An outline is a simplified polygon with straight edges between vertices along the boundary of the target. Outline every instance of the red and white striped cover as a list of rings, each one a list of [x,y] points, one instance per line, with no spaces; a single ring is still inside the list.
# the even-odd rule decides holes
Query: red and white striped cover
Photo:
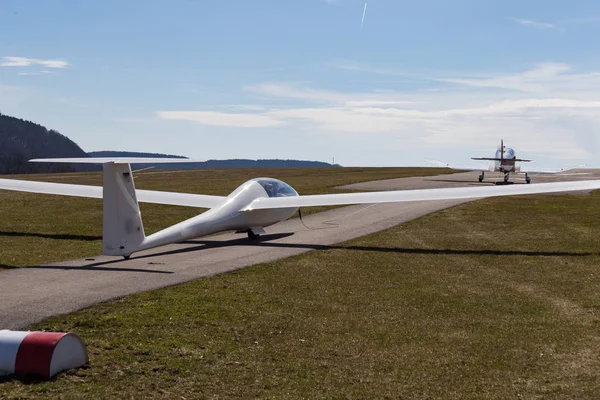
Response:
[[[69,369],[81,367],[89,362],[87,351],[84,344],[78,336],[72,333],[36,332],[31,332],[0,330],[0,375],[21,374],[38,376],[48,380],[59,372]]]

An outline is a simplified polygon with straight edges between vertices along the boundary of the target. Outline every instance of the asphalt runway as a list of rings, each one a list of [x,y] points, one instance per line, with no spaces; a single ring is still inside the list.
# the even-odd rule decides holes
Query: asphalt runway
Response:
[[[478,180],[479,172],[465,172],[452,174],[427,177],[415,177],[396,179],[391,179],[353,184],[340,187],[347,190],[364,191],[393,190],[416,189],[449,188],[458,187],[503,185],[503,173],[486,172],[484,181],[480,183]],[[593,180],[600,179],[600,169],[573,169],[563,173],[553,174],[529,174],[532,183],[540,183],[566,181]],[[525,184],[524,175],[518,174],[511,174],[509,184]]]
[[[134,254],[130,260],[114,257],[100,256],[39,266],[0,271],[0,329],[23,329],[32,324],[51,316],[75,311],[100,302],[119,298],[126,295],[172,285],[265,262],[276,260],[313,250],[326,249],[338,243],[392,227],[407,221],[466,201],[453,200],[353,206],[340,208],[304,217],[308,229],[297,219],[289,220],[265,229],[269,233],[258,241],[249,241],[244,234],[222,234]],[[481,185],[477,180],[477,173],[462,173],[435,177],[395,179],[346,186],[353,190],[382,190]],[[548,181],[600,179],[600,171],[596,170],[589,174],[585,170],[583,175],[550,176],[531,177],[536,182]]]

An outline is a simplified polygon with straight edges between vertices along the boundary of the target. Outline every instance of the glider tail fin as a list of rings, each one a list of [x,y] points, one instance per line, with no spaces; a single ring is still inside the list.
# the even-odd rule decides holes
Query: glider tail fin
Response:
[[[132,253],[136,251],[145,238],[145,235],[135,189],[130,163],[122,163],[108,162],[103,165],[103,254],[128,257]]]

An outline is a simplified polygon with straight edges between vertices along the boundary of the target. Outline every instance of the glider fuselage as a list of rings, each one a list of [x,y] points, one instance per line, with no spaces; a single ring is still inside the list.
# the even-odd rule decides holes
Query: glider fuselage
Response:
[[[136,251],[143,250],[200,237],[220,232],[233,230],[240,231],[252,231],[261,229],[287,219],[296,213],[298,207],[292,208],[265,209],[242,211],[258,198],[269,197],[298,196],[297,192],[289,185],[279,180],[268,178],[257,178],[246,182],[240,186],[227,197],[225,202],[220,206],[209,210],[197,216],[145,237],[138,247]]]

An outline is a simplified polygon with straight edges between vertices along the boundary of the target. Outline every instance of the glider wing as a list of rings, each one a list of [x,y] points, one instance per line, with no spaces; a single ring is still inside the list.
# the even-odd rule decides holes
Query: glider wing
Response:
[[[589,181],[544,183],[525,185],[516,185],[455,188],[412,190],[353,193],[281,197],[263,198],[258,199],[241,211],[248,211],[264,209],[342,205],[384,203],[437,200],[472,199],[502,196],[534,194],[579,191],[600,189],[600,180],[587,180]]]
[[[522,167],[516,172],[525,173],[546,174],[555,174],[564,173],[568,171],[575,169],[573,168],[560,169],[558,168],[528,168]]]
[[[54,183],[22,180],[0,179],[0,189],[35,193],[59,195],[92,198],[102,198],[103,194],[103,188],[98,186],[94,186]],[[136,190],[137,198],[139,202],[204,208],[213,208],[219,206],[225,201],[225,197],[217,196],[193,194],[145,190]]]
[[[52,158],[32,159],[28,162],[58,163],[72,163],[95,164],[102,164],[112,162],[118,164],[124,163],[135,164],[148,164],[169,163],[167,164],[176,163],[193,163],[202,162],[204,161],[178,158],[152,158],[130,157],[91,157],[83,158]]]

